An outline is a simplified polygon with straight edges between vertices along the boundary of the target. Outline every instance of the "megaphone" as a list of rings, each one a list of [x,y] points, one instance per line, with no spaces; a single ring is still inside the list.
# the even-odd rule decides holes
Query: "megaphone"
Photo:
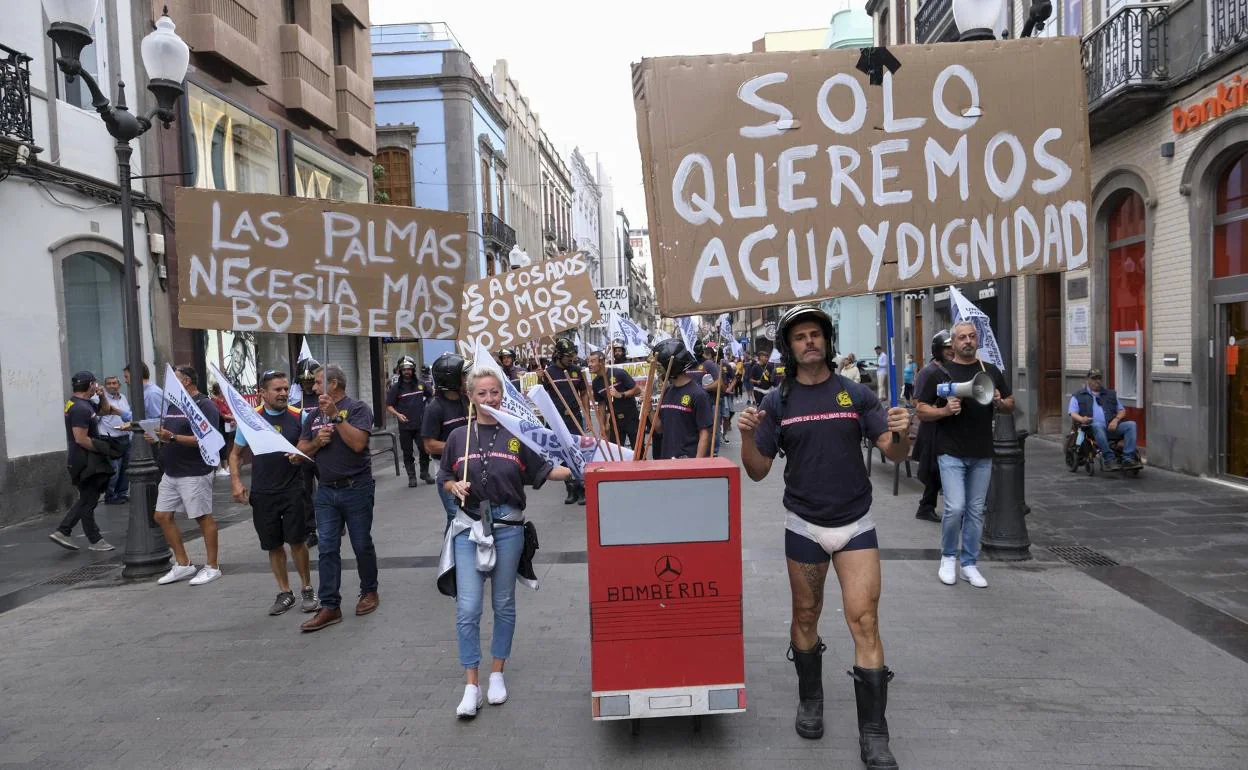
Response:
[[[973,400],[982,405],[987,405],[993,401],[995,390],[994,381],[990,375],[981,371],[974,376],[972,380],[958,383],[946,382],[937,384],[937,396],[944,398],[956,397],[961,399],[965,398]]]

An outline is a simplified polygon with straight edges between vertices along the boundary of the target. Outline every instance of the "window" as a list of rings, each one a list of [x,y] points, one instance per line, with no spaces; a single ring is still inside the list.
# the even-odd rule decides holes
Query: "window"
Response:
[[[81,50],[80,59],[83,69],[93,77],[105,93],[111,93],[111,89],[106,46],[107,30],[103,4],[100,4],[95,21],[90,30],[93,42]],[[64,75],[57,69],[57,87],[60,98],[69,104],[83,109],[92,110],[92,97],[89,89],[81,77],[74,78],[72,83],[67,83]]]
[[[345,64],[343,57],[343,35],[347,34],[343,28],[342,23],[337,17],[331,19],[331,27],[332,41],[334,64],[340,66]]]
[[[195,186],[201,188],[247,192],[279,194],[277,133],[274,128],[193,84],[188,84],[188,108],[195,149]]]
[[[1240,157],[1225,170],[1219,180],[1216,193],[1216,208],[1214,232],[1214,255],[1213,276],[1217,278],[1248,274],[1248,154]]]
[[[709,478],[639,480],[607,482],[599,486],[599,540],[601,546],[699,542],[726,542],[729,538],[729,480],[722,478]]]
[[[300,142],[292,140],[294,159],[293,176],[296,196],[352,202],[368,203],[368,182],[363,174],[310,148]]]
[[[897,0],[898,14],[896,20],[896,28],[895,41],[899,44],[903,44],[909,41],[908,27],[910,15],[909,6],[909,0]]]
[[[505,188],[503,172],[499,169],[496,173],[496,188],[497,203],[496,212],[500,219],[506,220],[506,211],[504,195]]]
[[[412,194],[411,155],[409,149],[390,147],[379,150],[374,161],[386,170],[381,179],[376,182],[377,191],[387,194],[389,205],[413,206]]]
[[[1063,35],[1082,36],[1083,24],[1083,0],[1063,0],[1062,7],[1062,22],[1061,27]]]
[[[493,203],[491,184],[491,172],[488,158],[483,155],[480,159],[480,175],[482,191],[481,202],[483,213],[494,213],[491,208]]]
[[[296,4],[297,0],[283,0],[283,22],[287,24],[297,24]]]
[[[881,46],[885,46],[889,44],[889,9],[886,7],[880,10],[878,24],[878,35],[879,39],[877,45]]]
[[[88,370],[94,372],[101,382],[107,375],[119,375],[126,362],[124,324],[122,306],[122,267],[109,258],[93,253],[78,253],[63,259],[62,270],[68,363],[71,371]]]

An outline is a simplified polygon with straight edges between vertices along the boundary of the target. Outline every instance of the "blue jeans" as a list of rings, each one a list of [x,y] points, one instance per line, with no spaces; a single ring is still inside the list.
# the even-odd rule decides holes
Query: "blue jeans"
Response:
[[[354,486],[341,489],[318,485],[315,498],[315,510],[318,539],[319,600],[324,608],[337,609],[341,603],[341,533],[344,520],[356,558],[360,582],[360,595],[378,591],[378,564],[371,533],[373,518],[375,483],[371,477],[364,477]]]
[[[1109,431],[1106,425],[1094,423],[1090,426],[1097,445],[1103,456],[1107,460],[1114,457],[1109,444],[1110,440],[1123,439],[1123,456],[1134,457],[1137,449],[1137,431],[1136,424],[1129,420],[1122,420],[1115,431]]]
[[[510,656],[516,621],[515,591],[518,567],[524,544],[524,526],[502,526],[495,524],[493,532],[496,557],[495,567],[488,575],[491,581],[494,619],[491,653],[495,660],[507,660]],[[456,569],[456,626],[460,664],[467,669],[478,669],[481,660],[480,637],[480,619],[482,614],[484,586],[487,575],[475,568],[476,544],[469,540],[470,531],[463,531],[454,538]]]
[[[129,486],[127,473],[130,451],[130,438],[125,438],[120,440],[124,447],[124,452],[121,457],[112,460],[114,472],[105,491],[104,496],[106,502],[118,501],[127,499]]]
[[[992,470],[992,458],[963,458],[942,454],[937,457],[945,503],[942,520],[941,547],[943,557],[959,556],[959,535],[961,540],[960,563],[964,566],[976,565],[983,528],[983,513]]]
[[[455,517],[459,509],[459,500],[451,493],[446,491],[441,484],[438,484],[438,495],[443,505],[446,518],[446,526],[449,527],[450,523]]]

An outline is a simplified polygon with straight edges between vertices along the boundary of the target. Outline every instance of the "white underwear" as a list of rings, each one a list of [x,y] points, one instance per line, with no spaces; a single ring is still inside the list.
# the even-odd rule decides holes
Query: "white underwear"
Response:
[[[790,532],[814,542],[826,553],[830,555],[842,550],[854,537],[877,528],[870,513],[852,523],[837,527],[824,527],[808,522],[789,510],[786,519],[785,528]]]

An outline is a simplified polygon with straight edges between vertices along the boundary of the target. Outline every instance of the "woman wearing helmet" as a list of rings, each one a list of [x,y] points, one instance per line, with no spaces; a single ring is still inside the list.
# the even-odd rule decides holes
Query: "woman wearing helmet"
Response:
[[[423,418],[421,431],[426,452],[436,461],[440,462],[447,438],[454,429],[467,423],[467,406],[461,395],[466,361],[461,355],[447,352],[438,357],[432,367],[432,376],[436,393],[427,406]],[[458,504],[455,497],[439,486],[438,491],[443,504],[448,526],[458,511]]]
[[[796,664],[799,698],[795,727],[800,736],[813,739],[823,736],[822,642],[817,631],[829,566],[834,565],[844,603],[844,615],[855,645],[854,677],[861,759],[871,768],[897,768],[889,747],[885,708],[891,672],[886,668],[877,622],[881,580],[878,541],[871,516],[872,488],[860,447],[864,436],[896,463],[909,454],[908,411],[899,407],[886,411],[872,390],[835,374],[832,321],[814,306],[797,306],[784,313],[778,325],[776,340],[788,376],[764,398],[759,408],[748,407],[737,421],[742,437],[742,462],[750,478],[759,482],[768,475],[775,457],[782,451],[787,457],[784,471],[785,546],[792,601],[790,658]],[[901,434],[895,444],[891,433]]]

